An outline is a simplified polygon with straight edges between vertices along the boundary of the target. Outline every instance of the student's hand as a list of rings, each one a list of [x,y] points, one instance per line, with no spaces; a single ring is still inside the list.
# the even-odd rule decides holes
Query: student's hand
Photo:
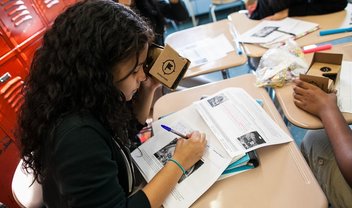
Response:
[[[324,113],[327,111],[338,108],[337,107],[337,101],[336,94],[334,93],[326,93],[322,90],[316,86],[303,81],[298,79],[294,80],[295,85],[293,89],[294,91],[293,98],[294,96],[294,101],[295,105],[304,110],[310,113],[319,117],[320,118],[322,113]]]
[[[275,15],[269,16],[263,19],[270,20],[280,20],[285,18],[288,17],[288,11],[290,10],[286,9],[284,10],[283,10],[274,14]]]
[[[146,89],[154,91],[155,90],[162,85],[161,84],[158,80],[157,80],[150,76],[146,76],[146,80],[141,83],[141,87]]]
[[[192,167],[195,163],[199,161],[203,155],[206,147],[207,142],[205,138],[205,134],[197,131],[196,131],[188,135],[189,139],[184,139],[180,138],[177,142],[175,151],[173,157],[176,160],[187,170]]]

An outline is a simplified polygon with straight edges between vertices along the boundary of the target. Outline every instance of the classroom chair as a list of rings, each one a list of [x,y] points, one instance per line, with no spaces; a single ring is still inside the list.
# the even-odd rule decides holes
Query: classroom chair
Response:
[[[242,0],[212,0],[210,6],[209,13],[212,18],[212,21],[215,22],[217,21],[215,11],[216,7],[223,5],[228,5],[233,4],[233,6],[240,6],[240,9],[242,9],[244,8],[244,4]]]
[[[187,9],[192,20],[193,25],[194,27],[197,26],[198,22],[198,21],[195,16],[194,10],[191,2],[189,1],[191,0],[183,0],[184,4],[185,4],[186,8]]]
[[[41,185],[36,181],[33,182],[33,176],[31,173],[27,173],[22,167],[22,160],[20,160],[15,171],[12,182],[12,193],[15,200],[18,204],[20,207],[27,208],[38,208],[42,207],[43,202],[42,189]]]

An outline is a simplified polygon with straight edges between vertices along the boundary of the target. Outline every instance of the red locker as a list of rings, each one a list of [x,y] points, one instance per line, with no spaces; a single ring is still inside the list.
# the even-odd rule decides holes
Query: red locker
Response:
[[[37,12],[30,0],[0,0],[0,19],[2,24],[0,25],[5,34],[14,45],[15,47],[29,41],[46,29],[46,26]]]
[[[0,124],[0,171],[1,175],[0,182],[0,201],[8,207],[10,208],[14,208],[19,207],[15,201],[12,194],[11,186],[13,175],[19,161],[19,152],[17,147],[12,140],[2,129]],[[0,112],[0,117],[2,117],[1,113]],[[11,160],[8,159],[11,158]]]
[[[62,0],[44,0],[40,1],[40,0],[38,1],[33,1],[33,2],[39,10],[42,16],[45,20],[48,26],[49,25],[55,20],[55,19],[57,15],[58,14],[62,12],[66,7],[66,5],[64,1]]]
[[[23,100],[21,92],[24,80],[28,74],[31,62],[35,51],[41,45],[44,32],[53,22],[57,15],[70,5],[76,2],[76,0],[0,0],[0,202],[10,207],[19,207],[13,199],[11,187],[12,179],[15,170],[19,161],[19,153],[18,142],[15,137],[14,132],[16,128],[18,112]]]
[[[17,122],[17,117],[20,106],[23,101],[23,97],[21,93],[21,89],[23,85],[23,81],[28,74],[22,62],[18,59],[16,55],[12,55],[14,56],[10,57],[2,63],[0,61],[0,113],[4,116],[0,117],[0,122],[3,129],[9,137],[13,138],[15,143],[19,143],[14,139],[14,130]]]
[[[65,3],[67,7],[75,3],[76,2],[78,1],[76,0],[64,0]]]
[[[0,29],[0,57],[4,56],[5,54],[10,52],[11,48],[9,45],[9,41],[5,35],[4,30],[3,32],[1,28]]]
[[[25,68],[26,71],[29,71],[30,66],[32,61],[32,59],[36,50],[41,46],[42,42],[42,35],[40,35],[40,38],[38,38],[29,44],[27,44],[24,46],[19,48],[20,55],[26,67]]]

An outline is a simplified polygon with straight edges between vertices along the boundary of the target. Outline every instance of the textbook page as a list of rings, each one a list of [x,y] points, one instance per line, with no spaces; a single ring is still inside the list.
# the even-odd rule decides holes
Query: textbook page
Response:
[[[228,155],[213,133],[208,127],[192,104],[182,110],[169,115],[153,123],[154,129],[153,128],[154,135],[131,154],[135,163],[144,177],[148,182],[158,173],[163,166],[173,155],[178,137],[178,136],[163,129],[159,129],[161,124],[167,125],[184,134],[187,134],[195,130],[198,130],[206,134],[207,144],[206,150],[201,160],[196,163],[193,167],[188,170],[186,175],[181,178],[172,192],[163,204],[165,208],[172,207],[189,207],[207,190],[215,183],[222,173],[230,163],[232,158]],[[242,155],[238,155],[238,159],[242,157]]]
[[[249,94],[240,88],[226,88],[213,95],[195,103],[198,111],[230,156],[234,156],[239,154],[239,152],[246,152],[265,146],[283,143],[292,141],[292,138],[281,129]]]
[[[217,60],[224,57],[229,53],[234,50],[234,48],[231,43],[225,36],[226,35],[222,34],[218,36],[213,38],[206,38],[186,45],[179,49],[178,52],[183,56],[188,58],[191,62],[189,68],[195,67],[201,65]]]
[[[340,73],[336,88],[337,92],[337,101],[340,111],[343,112],[352,113],[352,98],[351,100],[352,94],[352,81],[351,83],[352,77],[352,62],[347,61],[343,61],[342,64]]]
[[[296,39],[305,35],[308,33],[312,32],[317,29],[318,29],[319,25],[315,23],[299,20],[292,18],[284,18],[286,19],[276,21],[264,20],[254,27],[241,35],[239,38],[240,41],[246,43],[268,44],[272,45],[276,42],[282,42],[289,38],[294,38]]]

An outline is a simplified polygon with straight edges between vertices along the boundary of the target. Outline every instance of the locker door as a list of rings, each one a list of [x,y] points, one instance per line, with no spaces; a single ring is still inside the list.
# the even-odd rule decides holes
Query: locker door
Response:
[[[1,57],[10,51],[11,49],[9,45],[8,44],[9,41],[6,36],[4,32],[5,31],[2,31],[1,27],[0,30],[0,57]],[[0,59],[1,61],[1,58]]]
[[[39,39],[35,40],[29,44],[25,45],[25,46],[20,48],[19,51],[21,52],[20,54],[24,61],[26,66],[24,69],[28,72],[29,72],[30,67],[35,51],[41,46],[42,42],[42,36],[41,34]]]
[[[79,0],[64,0],[65,3],[67,7],[68,7],[77,2]]]
[[[14,138],[14,132],[17,122],[17,118],[20,107],[23,101],[23,96],[21,91],[22,89],[24,77],[27,76],[27,71],[23,70],[24,66],[23,65],[16,56],[13,56],[7,60],[3,63],[0,63],[0,112],[3,116],[0,119],[0,123],[2,126],[4,132],[12,138]]]
[[[19,154],[19,150],[11,138],[3,131],[1,127],[1,122],[0,124],[0,177],[1,175],[0,182],[0,202],[4,203],[8,207],[13,208],[11,207],[17,208],[19,207],[15,201],[12,194],[12,189],[11,187],[13,175],[15,171],[20,158]],[[0,117],[2,117],[1,112]]]
[[[0,0],[0,20],[2,24],[0,25],[5,34],[14,45],[15,47],[22,44],[27,41],[29,41],[37,35],[40,33],[38,32],[45,30],[45,25],[36,11],[32,6],[32,2],[28,0]]]
[[[33,0],[33,2],[40,11],[41,15],[43,16],[46,21],[47,25],[51,25],[57,16],[65,9],[66,5],[64,1],[62,0]]]

